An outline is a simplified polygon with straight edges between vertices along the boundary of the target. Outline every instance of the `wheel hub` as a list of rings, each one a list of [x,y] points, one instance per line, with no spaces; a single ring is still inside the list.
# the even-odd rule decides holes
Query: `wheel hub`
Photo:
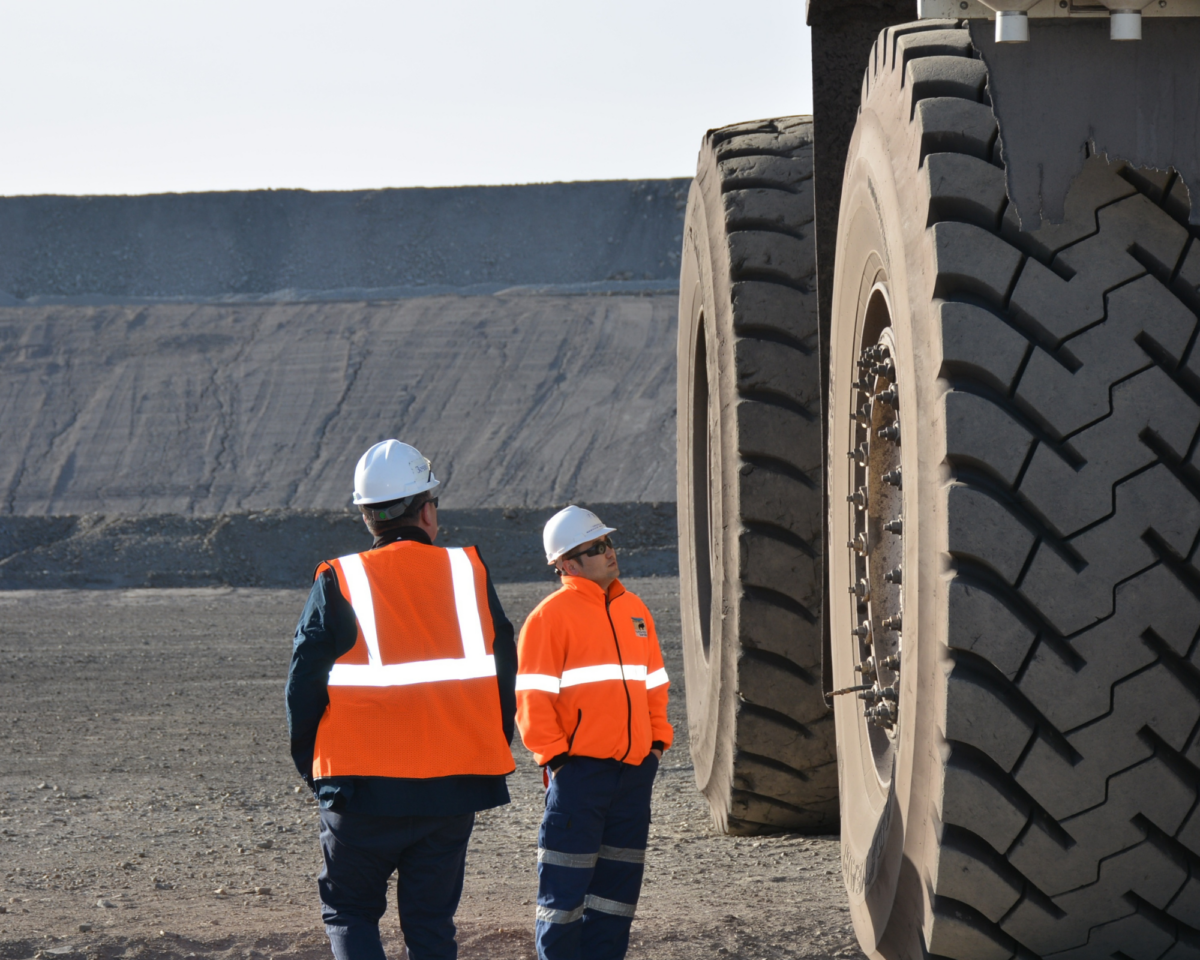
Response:
[[[879,764],[890,755],[900,717],[899,672],[901,667],[903,587],[903,480],[900,459],[901,431],[895,353],[889,329],[885,328],[877,342],[864,348],[857,361],[859,378],[855,383],[857,409],[851,415],[854,422],[849,491],[845,497],[850,506],[852,539],[847,542],[852,572],[849,603],[854,604],[852,637],[855,667],[863,682],[835,693],[855,693],[862,704],[861,712]]]

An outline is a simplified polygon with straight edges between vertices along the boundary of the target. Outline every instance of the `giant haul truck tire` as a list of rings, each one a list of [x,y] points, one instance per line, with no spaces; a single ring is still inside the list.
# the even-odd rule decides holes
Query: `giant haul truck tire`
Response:
[[[868,953],[888,958],[1172,957],[1196,954],[1200,941],[1200,582],[1195,553],[1200,531],[1200,385],[1196,339],[1200,253],[1186,192],[1175,177],[1090,158],[1067,199],[1067,222],[1024,232],[1008,202],[986,72],[965,31],[950,20],[887,29],[873,50],[847,166],[839,224],[831,344],[829,610],[835,687],[868,687],[836,696],[844,872],[857,934]]]
[[[688,202],[681,273],[678,420],[680,563],[688,718],[696,778],[720,830],[740,834],[782,830],[827,833],[837,828],[836,770],[832,714],[821,693],[823,455],[813,224],[811,121],[795,117],[727,127],[707,134]]]

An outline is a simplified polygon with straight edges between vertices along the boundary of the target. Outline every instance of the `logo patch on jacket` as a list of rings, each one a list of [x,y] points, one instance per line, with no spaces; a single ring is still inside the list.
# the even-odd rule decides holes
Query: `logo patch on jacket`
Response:
[[[635,634],[639,637],[647,637],[648,633],[645,621],[643,618],[633,617],[632,620],[635,630]]]

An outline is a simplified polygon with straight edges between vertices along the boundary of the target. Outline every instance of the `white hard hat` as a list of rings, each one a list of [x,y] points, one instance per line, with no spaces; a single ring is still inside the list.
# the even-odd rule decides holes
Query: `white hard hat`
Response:
[[[355,468],[353,502],[357,505],[374,504],[408,498],[437,487],[440,483],[433,474],[430,462],[414,447],[393,439],[374,444],[363,454]]]
[[[616,528],[607,527],[593,512],[580,507],[571,505],[557,513],[547,521],[543,533],[543,541],[548,563],[552,564],[563,555],[575,547],[613,532]]]

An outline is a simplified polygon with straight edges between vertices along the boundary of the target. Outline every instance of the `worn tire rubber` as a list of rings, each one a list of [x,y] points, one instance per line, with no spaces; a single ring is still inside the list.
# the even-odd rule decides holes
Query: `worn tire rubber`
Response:
[[[697,784],[708,799],[716,826],[725,833],[749,834],[784,830],[823,833],[837,830],[836,768],[832,717],[821,691],[822,505],[822,439],[813,220],[811,119],[794,117],[729,126],[706,135],[688,202],[681,269],[678,454],[681,594],[689,730]]]
[[[1024,232],[1008,202],[986,72],[965,31],[952,21],[909,24],[881,33],[865,78],[861,114],[849,154],[840,218],[831,345],[829,605],[835,686],[850,686],[855,648],[847,639],[859,613],[848,593],[847,533],[856,520],[846,497],[855,467],[847,465],[856,360],[885,315],[895,343],[903,472],[903,651],[895,757],[888,780],[866,764],[862,704],[847,696],[836,701],[845,876],[858,938],[868,953],[886,958],[1181,957],[1200,953],[1200,578],[1196,554],[1200,525],[1200,354],[1196,350],[1200,247],[1185,188],[1173,177],[1091,157],[1069,192],[1066,223]]]

